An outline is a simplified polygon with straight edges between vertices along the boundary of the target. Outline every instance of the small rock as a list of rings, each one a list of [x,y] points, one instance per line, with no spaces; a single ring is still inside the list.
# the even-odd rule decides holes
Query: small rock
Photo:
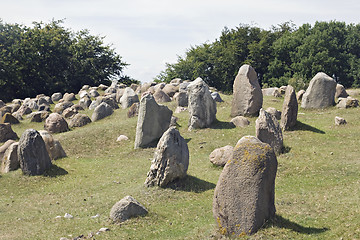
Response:
[[[59,219],[63,217],[61,216],[56,216],[55,219]]]
[[[101,228],[97,231],[99,232],[103,232],[110,231],[110,229],[105,227]]]
[[[337,125],[343,125],[347,124],[346,120],[343,118],[336,116],[335,119],[335,125],[339,126]]]
[[[100,214],[96,214],[96,215],[89,217],[92,219],[100,217]]]
[[[71,214],[65,213],[64,218],[68,219],[72,219],[73,217]]]
[[[129,139],[128,137],[124,135],[120,135],[117,139],[116,141],[118,142],[130,140]]]

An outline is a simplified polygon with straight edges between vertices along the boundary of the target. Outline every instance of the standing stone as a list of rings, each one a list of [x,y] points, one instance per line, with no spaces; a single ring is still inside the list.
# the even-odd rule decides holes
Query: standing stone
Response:
[[[181,91],[179,92],[178,93],[174,95],[174,98],[177,104],[177,106],[183,107],[187,107],[188,105],[188,96],[187,92]]]
[[[153,160],[145,182],[145,186],[156,186],[165,187],[169,183],[176,179],[180,179],[186,176],[187,171],[189,163],[189,152],[187,144],[184,138],[180,134],[178,130],[174,127],[171,127],[164,133],[159,142],[155,151]]]
[[[124,92],[121,98],[120,99],[120,103],[123,109],[125,109],[129,107],[134,103],[139,101],[138,95],[136,95],[133,89],[129,87],[128,87],[126,88],[125,88]]]
[[[110,212],[110,219],[115,222],[123,222],[127,220],[132,217],[138,217],[136,216],[146,215],[148,212],[145,207],[132,197],[130,196],[126,196],[118,202],[113,206]]]
[[[48,131],[44,130],[40,130],[39,132],[45,143],[46,148],[50,158],[53,160],[60,159],[58,158],[63,158],[67,156],[62,146],[59,141],[53,138],[53,137]]]
[[[20,123],[18,119],[14,117],[11,113],[5,113],[3,117],[1,119],[0,123],[7,123],[14,124],[18,124]]]
[[[138,116],[140,103],[135,103],[128,109],[127,116],[128,118],[132,118],[133,117]]]
[[[233,157],[225,166],[219,178],[214,192],[213,207],[213,214],[222,235],[235,236],[253,234],[265,223],[265,221],[274,217],[276,211],[274,202],[275,194],[275,180],[277,169],[277,161],[276,156],[272,148],[268,144],[264,143],[252,136],[246,136],[241,139],[234,148]]]
[[[82,98],[80,99],[78,104],[83,108],[85,109],[89,108],[89,107],[92,102],[90,98],[88,97],[84,97],[86,98]]]
[[[31,122],[40,122],[44,121],[49,117],[50,113],[46,111],[37,111],[39,112],[34,112],[29,115],[30,121]]]
[[[11,140],[7,140],[4,144],[0,146],[0,163],[6,151],[9,147],[11,144],[15,143],[15,141],[10,139]]]
[[[21,168],[24,174],[29,175],[41,175],[52,166],[51,160],[47,151],[44,141],[39,132],[33,129],[27,129],[22,135],[19,142],[18,149],[18,156]]]
[[[10,123],[0,123],[0,142],[5,142],[10,139],[14,140],[18,139],[18,137],[16,133],[12,130],[11,125]]]
[[[335,99],[342,97],[343,98],[347,98],[349,96],[345,89],[343,85],[339,84],[336,85]]]
[[[245,64],[246,65],[241,66],[237,75],[234,82],[233,89],[233,96],[231,112],[231,117],[240,116],[257,116],[261,107],[263,103],[263,98],[262,91],[257,78],[257,74],[253,68],[249,65]]]
[[[216,112],[217,112],[215,100],[211,96],[211,94],[207,85],[201,78],[198,78],[188,85],[188,109],[190,114],[189,123],[189,130],[201,128],[205,128],[210,126],[216,118]]]
[[[294,88],[292,86],[288,85],[286,89],[285,94],[282,111],[281,116],[281,120],[280,125],[282,130],[284,131],[292,129],[296,124],[297,120],[298,108],[298,104]]]
[[[168,128],[171,120],[172,112],[167,106],[158,105],[155,100],[151,94],[147,94],[141,99],[140,103],[139,112],[136,131],[135,144],[135,149],[141,147],[147,147],[159,139]]]
[[[266,112],[270,114],[276,118],[278,120],[282,119],[281,118],[281,116],[282,112],[277,110],[276,108],[272,107],[268,107],[266,110]]]
[[[298,91],[298,93],[296,95],[297,101],[300,102],[302,101],[303,96],[305,92],[305,90],[301,89],[303,90]]]
[[[233,151],[234,148],[232,146],[228,145],[223,147],[215,149],[209,156],[209,158],[210,162],[214,164],[214,165],[221,166],[223,167],[228,161],[232,159]]]
[[[68,123],[66,121],[60,114],[56,113],[51,113],[47,119],[45,120],[44,129],[50,132],[51,133],[59,133],[69,131]]]
[[[56,104],[54,108],[54,112],[61,114],[64,110],[73,106],[75,104],[69,101],[62,101],[64,102],[60,102]]]
[[[2,159],[0,172],[3,173],[7,173],[11,171],[17,170],[20,166],[20,164],[18,158],[17,150],[19,142],[15,142],[10,145],[5,152],[3,157]],[[1,162],[1,157],[0,160]]]
[[[319,109],[329,107],[334,105],[335,103],[334,101],[336,88],[336,84],[335,80],[324,73],[319,71],[313,78],[310,82],[309,86],[303,96],[302,100],[301,107],[307,109]]]
[[[255,123],[256,125],[256,137],[261,141],[270,145],[274,150],[274,151],[277,155],[281,153],[282,153],[283,147],[283,140],[282,131],[278,122],[275,118],[264,110],[260,108],[260,113]]]
[[[113,112],[113,111],[112,107],[108,104],[104,102],[103,102],[98,106],[96,107],[92,115],[91,119],[93,122],[104,118],[111,115]]]
[[[171,99],[163,90],[159,89],[153,94],[153,98],[154,97],[156,102],[158,103],[171,102]]]
[[[81,127],[92,122],[90,118],[85,114],[77,113],[74,117],[69,120],[69,126],[70,128],[77,127]]]

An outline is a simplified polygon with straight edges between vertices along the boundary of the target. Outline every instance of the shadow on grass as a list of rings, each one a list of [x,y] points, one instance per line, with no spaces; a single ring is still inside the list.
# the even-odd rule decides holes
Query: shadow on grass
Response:
[[[291,147],[287,146],[283,146],[282,150],[282,154],[285,154],[290,152],[291,151]]]
[[[56,166],[58,165],[53,164],[51,168],[44,173],[44,176],[49,177],[55,177],[65,175],[69,173],[64,169],[60,167]]]
[[[191,192],[199,193],[212,189],[214,189],[216,185],[210,182],[205,181],[193,176],[187,175],[186,177],[182,179],[178,179],[169,184],[167,187],[173,189],[173,190]]]
[[[274,227],[283,228],[291,230],[298,233],[305,234],[317,234],[322,233],[329,230],[328,228],[323,228],[305,227],[300,225],[285,218],[281,216],[276,214],[274,219],[271,220],[266,223],[265,228]]]
[[[212,124],[210,127],[212,129],[232,129],[237,127],[233,124],[234,123],[228,122],[219,121],[217,118]]]
[[[317,128],[311,126],[307,124],[303,123],[299,121],[297,121],[295,127],[294,126],[293,131],[311,131],[316,133],[325,134],[325,132]]]

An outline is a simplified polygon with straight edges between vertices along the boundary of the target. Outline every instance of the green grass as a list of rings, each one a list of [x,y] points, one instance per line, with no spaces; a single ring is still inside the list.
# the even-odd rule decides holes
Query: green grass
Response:
[[[220,238],[212,214],[213,192],[222,169],[211,164],[208,157],[213,149],[227,145],[234,145],[242,136],[255,134],[255,118],[250,118],[250,126],[243,128],[230,128],[228,123],[230,119],[231,96],[221,95],[226,102],[218,104],[217,121],[211,128],[187,132],[188,113],[173,114],[179,118],[179,131],[188,142],[190,154],[189,176],[182,182],[178,182],[167,188],[145,188],[144,183],[153,156],[154,148],[133,150],[137,118],[127,119],[126,110],[118,109],[110,117],[68,132],[54,135],[64,147],[68,157],[54,161],[55,166],[47,176],[23,176],[20,170],[0,176],[0,239],[59,239],[63,237],[86,235],[107,226],[111,230],[96,237],[96,239],[215,239]],[[268,223],[257,233],[244,239],[360,239],[360,191],[360,166],[358,146],[360,135],[359,109],[344,109],[330,108],[323,110],[299,110],[297,130],[284,132],[284,142],[287,147],[287,153],[280,155],[276,183],[275,203],[277,210],[276,218]],[[142,203],[150,212],[147,216],[131,219],[121,224],[113,224],[109,219],[109,213],[112,206],[126,195],[130,195]],[[21,124],[12,126],[20,137],[23,131],[28,128],[43,129],[43,123],[33,123],[25,119]],[[264,108],[271,106],[281,110],[283,98],[264,97]],[[334,126],[334,116],[344,117],[349,123],[345,126]],[[131,141],[118,143],[115,139],[121,134],[127,135]],[[73,219],[55,219],[57,215],[64,216],[65,212],[74,215]],[[169,107],[174,110],[175,104],[170,102]],[[99,218],[93,219],[89,217],[100,214]],[[91,117],[91,111],[84,112]]]

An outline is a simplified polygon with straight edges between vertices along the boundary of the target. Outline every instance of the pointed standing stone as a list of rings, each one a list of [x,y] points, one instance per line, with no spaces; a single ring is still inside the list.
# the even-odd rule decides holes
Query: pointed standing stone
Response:
[[[297,120],[298,106],[298,104],[294,88],[292,86],[288,85],[286,89],[283,105],[281,116],[281,120],[280,125],[282,130],[284,131],[292,129],[296,124]]]

